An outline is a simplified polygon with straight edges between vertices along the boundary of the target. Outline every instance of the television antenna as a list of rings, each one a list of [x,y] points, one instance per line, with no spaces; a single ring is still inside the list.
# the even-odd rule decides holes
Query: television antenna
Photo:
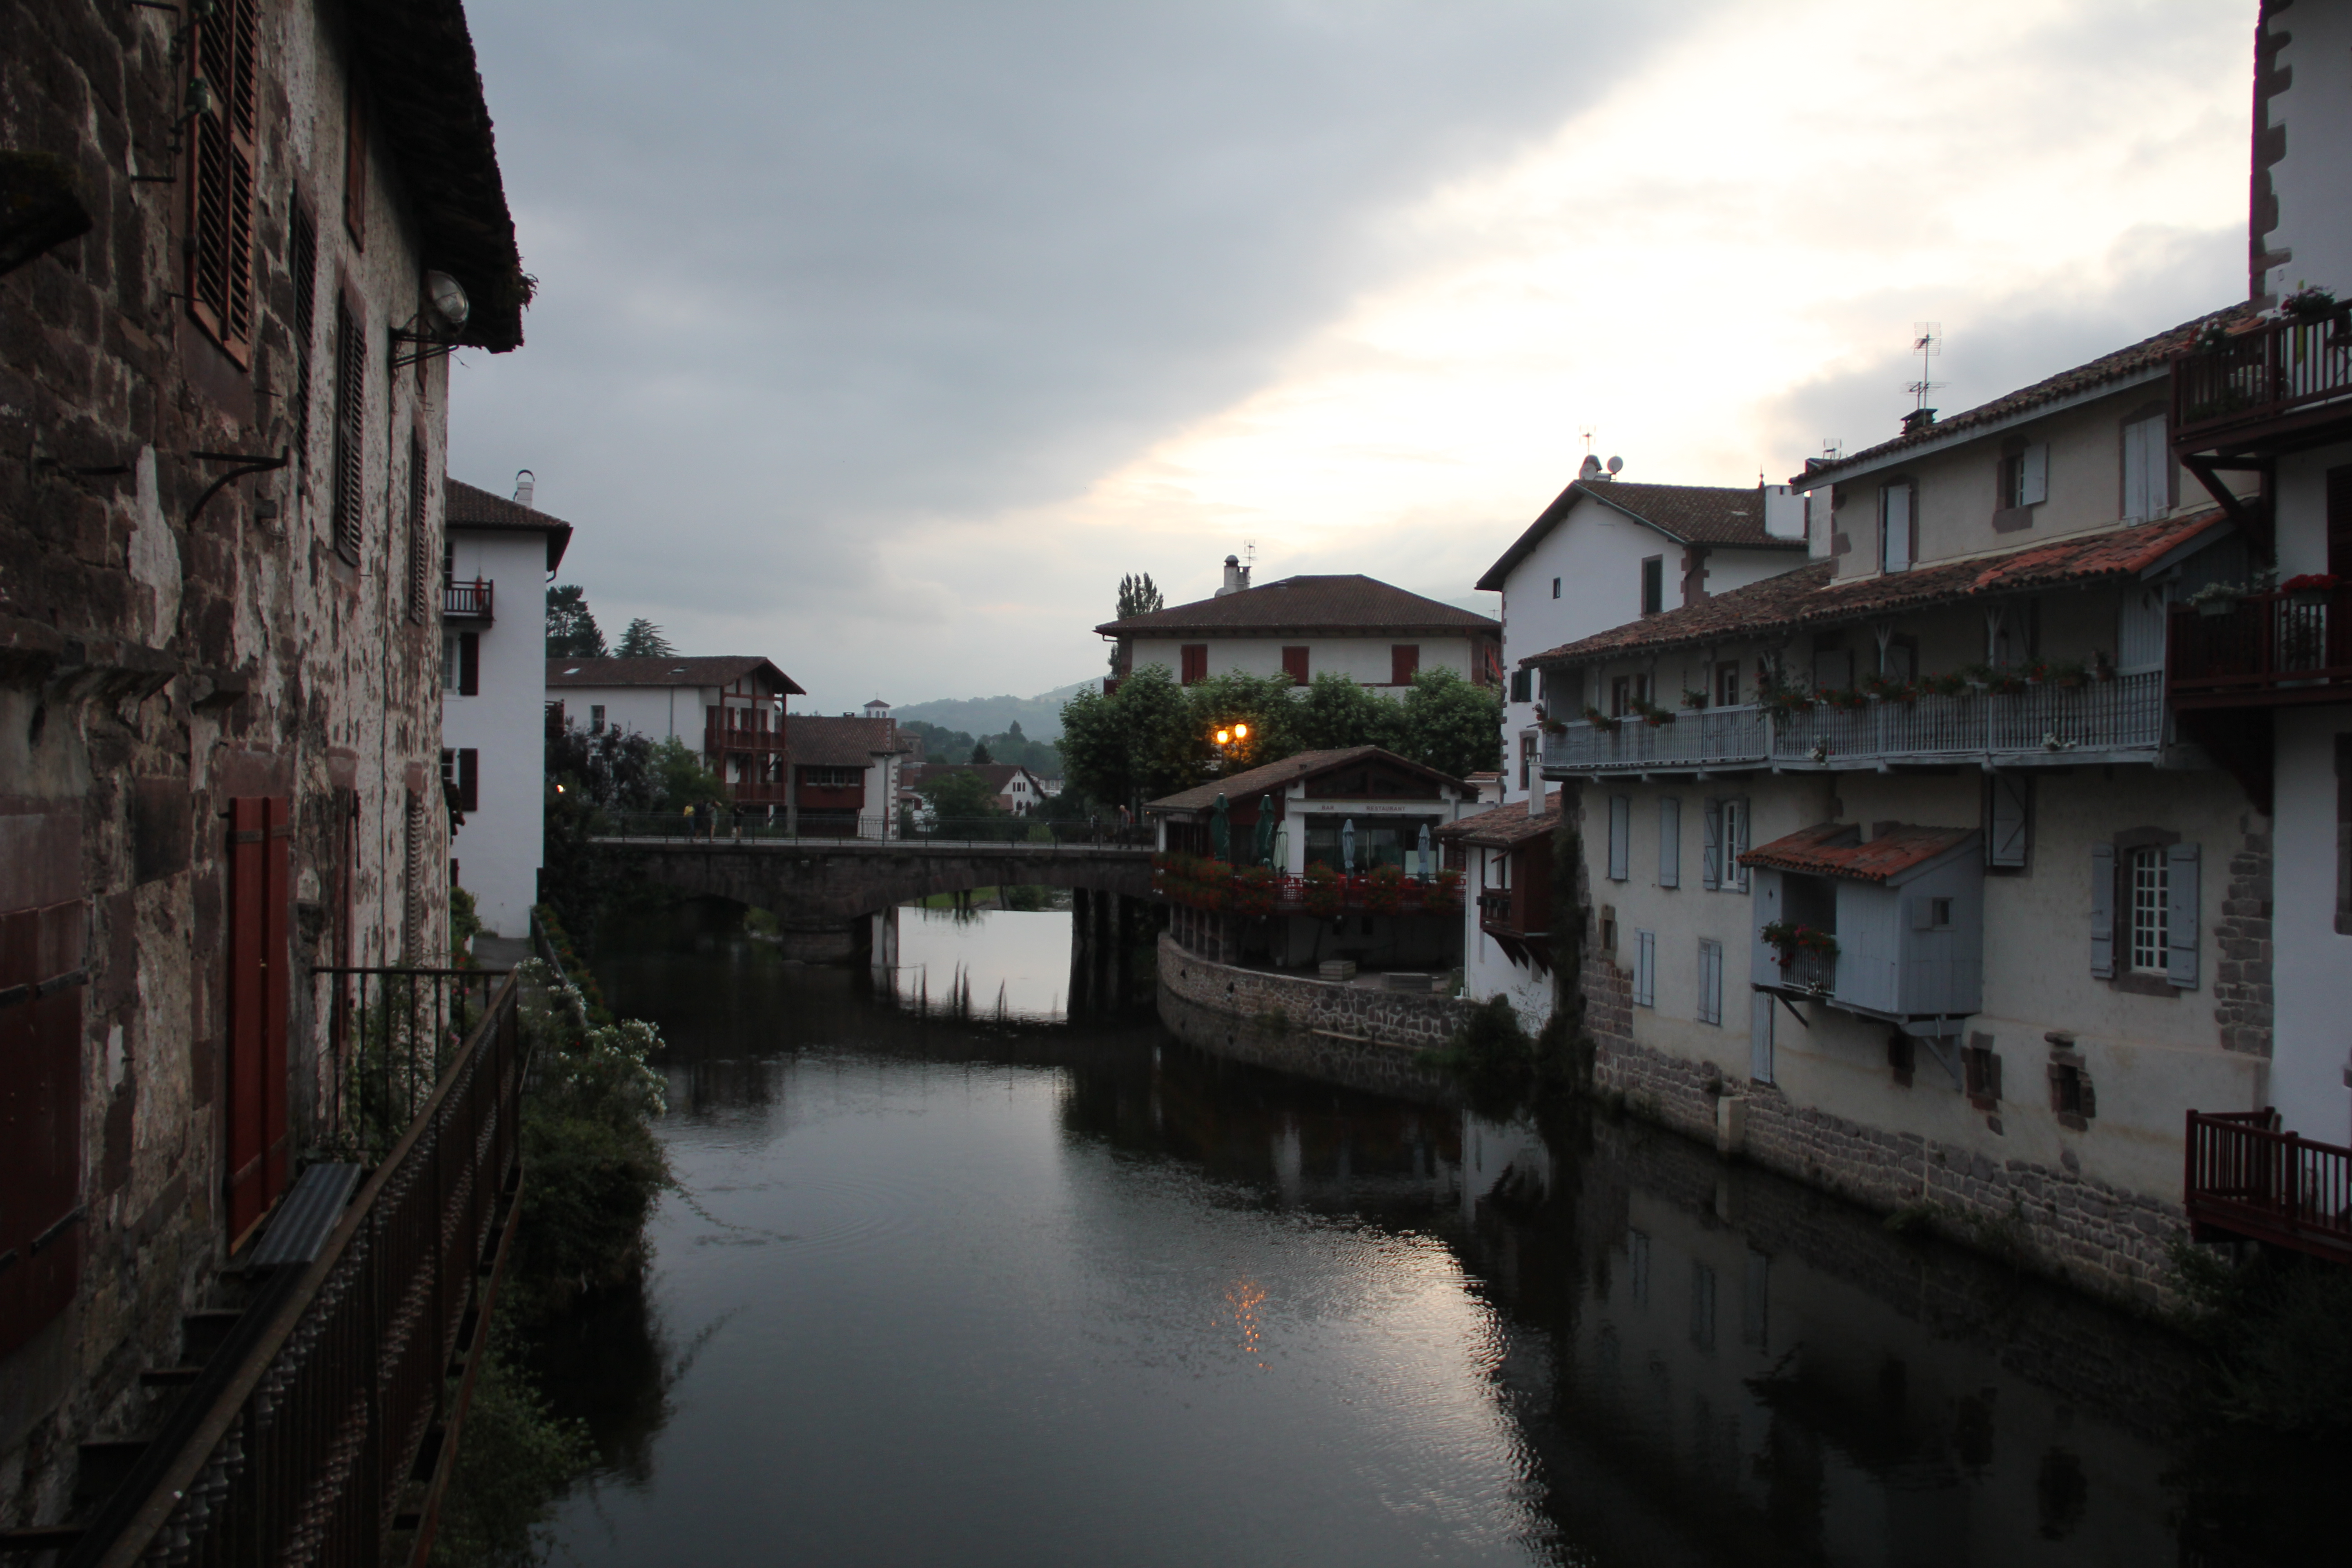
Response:
[[[1254,565],[1255,558],[1255,539],[1245,539],[1244,545],[1244,577]]]
[[[1593,439],[1596,434],[1596,428],[1589,424],[1580,426],[1580,433],[1585,446],[1587,455],[1591,454]]]
[[[1948,385],[1930,379],[1932,359],[1941,355],[1944,343],[1939,322],[1915,322],[1913,342],[1910,352],[1922,359],[1921,378],[1906,385],[1905,390],[1916,397],[1915,409],[1925,410],[1928,395]]]
[[[1842,438],[1832,436],[1827,436],[1822,438],[1822,458],[1828,462],[1837,462],[1844,457]]]

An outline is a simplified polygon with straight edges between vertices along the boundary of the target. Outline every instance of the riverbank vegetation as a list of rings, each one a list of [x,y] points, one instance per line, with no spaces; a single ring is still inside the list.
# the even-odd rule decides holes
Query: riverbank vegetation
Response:
[[[2266,1248],[2235,1264],[2224,1254],[2183,1241],[2174,1247],[2174,1263],[2187,1304],[2179,1323],[2206,1351],[2210,1376],[2200,1401],[2210,1414],[2231,1424],[2333,1440],[2352,1442],[2352,1340],[2345,1330],[2352,1321],[2352,1268]]]

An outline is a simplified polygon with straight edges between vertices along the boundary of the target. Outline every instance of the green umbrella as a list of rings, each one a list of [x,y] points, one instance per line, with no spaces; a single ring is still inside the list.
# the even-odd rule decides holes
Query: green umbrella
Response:
[[[1273,841],[1275,816],[1270,795],[1262,795],[1254,838],[1254,864],[1265,865],[1269,862]]]
[[[1225,795],[1221,792],[1214,799],[1211,816],[1211,838],[1213,857],[1221,861],[1229,858],[1230,853],[1231,832],[1228,803]]]

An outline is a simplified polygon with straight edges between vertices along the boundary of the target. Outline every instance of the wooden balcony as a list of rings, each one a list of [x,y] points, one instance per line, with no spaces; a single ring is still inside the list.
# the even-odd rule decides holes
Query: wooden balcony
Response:
[[[2275,321],[2173,358],[2171,431],[2174,448],[2188,453],[2220,447],[2282,451],[2316,443],[2352,425],[2352,333],[2342,313],[2324,321]]]
[[[707,755],[720,756],[730,752],[781,756],[785,748],[785,730],[782,724],[771,724],[766,710],[747,708],[707,708],[704,751]]]
[[[1550,965],[1551,914],[1549,879],[1526,878],[1523,858],[1515,857],[1524,879],[1510,889],[1486,889],[1477,895],[1481,932],[1495,942],[1513,962],[1531,964],[1539,972],[1548,972]],[[1549,840],[1538,846],[1542,855],[1549,855]]]
[[[729,785],[730,799],[737,806],[784,806],[789,800],[789,786],[781,782],[766,781],[740,781]]]
[[[2226,614],[2207,615],[2198,607],[2176,608],[2168,626],[2170,703],[2177,709],[2236,709],[2352,701],[2352,586],[2334,590],[2266,593],[2241,598]]]
[[[444,582],[443,611],[446,621],[464,621],[488,624],[493,620],[494,583],[478,578],[469,582]]]
[[[2275,1110],[2238,1113],[2188,1112],[2184,1204],[2196,1240],[2248,1237],[2340,1262],[2352,1263],[2352,1149],[2317,1142],[2280,1130]]]

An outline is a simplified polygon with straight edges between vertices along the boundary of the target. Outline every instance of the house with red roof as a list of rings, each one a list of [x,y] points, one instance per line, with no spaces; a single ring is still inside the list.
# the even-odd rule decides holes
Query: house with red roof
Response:
[[[676,739],[688,747],[726,784],[734,805],[787,809],[790,800],[783,770],[787,749],[786,700],[803,689],[764,657],[739,656],[550,658],[546,662],[545,688],[549,723],[579,722],[593,733],[609,726],[659,741]]]
[[[2168,650],[2249,578],[2257,549],[2242,521],[2251,481],[2223,473],[2210,490],[2174,459],[2169,429],[2174,356],[2247,319],[2243,306],[2219,310],[1944,421],[1923,409],[1892,439],[1792,478],[1809,500],[1805,564],[1553,646],[1523,660],[1545,710],[1542,773],[1578,791],[1588,921],[1580,980],[1598,1083],[1750,1157],[1890,1210],[1926,1202],[1990,1223],[2021,1215],[2028,1254],[2096,1290],[2151,1301],[2169,1274],[2164,1246],[2182,1222],[2183,1125],[2189,1110],[2257,1111],[2264,1103],[2272,1040],[2266,782],[2226,734],[2168,701]]]

